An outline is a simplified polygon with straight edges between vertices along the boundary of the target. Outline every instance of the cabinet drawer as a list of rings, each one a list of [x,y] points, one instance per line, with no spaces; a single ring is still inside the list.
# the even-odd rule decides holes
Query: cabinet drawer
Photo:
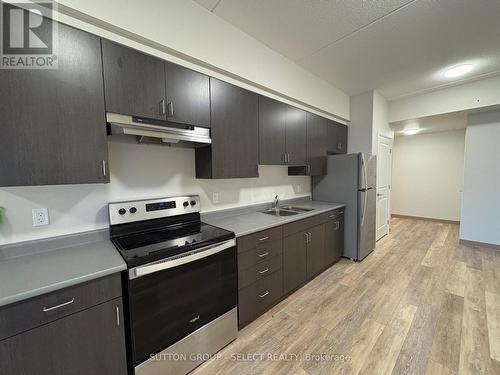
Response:
[[[238,253],[244,252],[264,243],[268,243],[282,238],[282,226],[272,228],[262,231],[238,238],[237,241]]]
[[[312,227],[322,224],[324,221],[323,214],[319,214],[305,219],[292,222],[283,226],[283,236],[289,236],[296,233],[301,232]]]
[[[283,278],[282,271],[280,270],[272,274],[239,291],[239,304],[238,308],[239,312],[239,324],[241,325],[249,322],[264,312],[276,302],[283,294]]]
[[[0,340],[34,328],[96,305],[121,296],[122,295],[121,282],[121,275],[118,273],[113,275],[98,279],[33,298],[10,305],[4,307],[0,309]]]
[[[339,219],[344,213],[344,208],[341,208],[330,211],[326,212],[327,213],[322,214],[322,221],[325,223],[335,219]]]
[[[281,238],[275,241],[262,243],[255,247],[247,251],[238,253],[238,270],[244,270],[255,265],[260,262],[265,261],[278,255],[282,255],[282,240]]]
[[[281,254],[278,255],[258,263],[251,267],[244,270],[238,270],[238,282],[239,290],[255,282],[260,279],[264,278],[278,270],[282,268],[282,258]]]

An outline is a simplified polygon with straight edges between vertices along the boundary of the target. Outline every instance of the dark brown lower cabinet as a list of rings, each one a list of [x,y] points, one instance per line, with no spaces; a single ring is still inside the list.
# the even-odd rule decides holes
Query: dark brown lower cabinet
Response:
[[[239,296],[239,327],[244,326],[262,314],[286,295],[292,292],[340,259],[343,249],[343,221],[344,209],[342,208],[286,224],[281,227],[277,227],[238,238],[237,242],[238,250]]]
[[[284,291],[287,293],[295,289],[306,281],[307,277],[307,257],[306,253],[307,249],[307,239],[306,232],[300,232],[284,238],[283,260],[284,282]]]
[[[325,228],[325,262],[328,266],[338,261],[341,257],[343,252],[344,244],[344,218],[343,214],[333,218],[328,222],[324,224]]]
[[[309,239],[307,246],[307,279],[314,277],[326,268],[327,264],[325,260],[325,224],[324,224],[308,229]]]
[[[122,325],[123,319],[121,297],[107,302],[39,327],[0,341],[0,375],[80,375],[99,374],[116,375],[127,375],[124,332]]]

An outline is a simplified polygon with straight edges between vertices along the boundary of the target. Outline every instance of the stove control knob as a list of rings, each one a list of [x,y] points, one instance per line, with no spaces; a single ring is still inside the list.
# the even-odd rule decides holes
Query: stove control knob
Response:
[[[185,201],[183,204],[184,207],[186,208],[189,204],[189,202]]]
[[[131,214],[135,214],[137,212],[137,208],[135,207],[131,207],[129,211]]]
[[[120,208],[118,211],[118,212],[120,215],[124,215],[126,214],[126,210],[124,208]]]
[[[196,201],[193,200],[190,202],[191,206],[195,206],[196,205]]]

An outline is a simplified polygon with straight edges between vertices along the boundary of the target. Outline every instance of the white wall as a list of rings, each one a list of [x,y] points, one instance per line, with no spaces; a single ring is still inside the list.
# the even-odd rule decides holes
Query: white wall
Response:
[[[465,151],[464,191],[463,196],[460,238],[466,240],[500,245],[500,110],[469,115],[466,136]]]
[[[191,0],[144,0],[140,1],[100,0],[59,0],[60,20],[64,22],[188,67],[271,96],[289,99],[297,105],[313,111],[318,110],[320,114],[333,115],[343,119],[349,119],[349,97],[337,88],[309,72]]]
[[[194,149],[185,149],[156,145],[139,145],[134,142],[128,143],[118,136],[114,137],[109,143],[111,183],[107,184],[0,188],[0,205],[6,208],[6,216],[0,226],[0,244],[15,242],[103,228],[109,225],[106,204],[111,201],[188,194],[200,194],[203,212],[246,204],[271,201],[275,194],[279,194],[280,198],[293,198],[310,194],[310,178],[301,176],[288,177],[286,167],[259,166],[259,178],[246,179],[202,180],[195,179]],[[32,227],[31,210],[38,207],[48,207],[51,224],[45,227]],[[220,203],[216,204],[212,202],[213,192],[219,192]]]
[[[351,97],[350,102],[350,115],[351,121],[349,129],[348,153],[362,152],[369,153],[376,155],[378,152],[378,135],[381,134],[393,139],[394,133],[388,122],[388,103],[386,99],[376,91],[374,90]]]
[[[393,149],[392,203],[392,213],[396,214],[421,217],[456,221],[460,221],[461,196],[460,192],[463,188],[463,177],[465,130],[459,130],[409,136],[399,136],[395,138]]]
[[[373,91],[369,91],[355,96],[352,96],[350,100],[350,125],[348,131],[348,153],[362,152],[371,153],[372,149],[373,129],[372,131],[373,109]]]
[[[392,122],[415,119],[440,114],[500,105],[500,76],[476,81],[427,93],[394,100],[389,103],[389,112],[388,121]]]

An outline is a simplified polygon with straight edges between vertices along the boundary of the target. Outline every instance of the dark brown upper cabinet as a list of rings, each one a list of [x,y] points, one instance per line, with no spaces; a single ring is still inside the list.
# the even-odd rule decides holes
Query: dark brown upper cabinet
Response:
[[[196,178],[229,178],[258,177],[258,96],[254,93],[214,78],[210,78],[211,108],[211,134],[212,142],[210,146],[201,147],[196,149]]]
[[[172,63],[165,62],[166,88],[166,112],[167,120],[178,123],[206,127],[210,127],[210,94],[209,77],[205,75]]]
[[[307,135],[306,112],[300,109],[288,105],[286,116],[286,143],[287,165],[303,165],[307,164]]]
[[[306,138],[307,134],[306,125],[306,112],[297,108],[288,105],[260,95],[259,102],[259,163],[265,165],[305,165],[307,160],[307,153],[306,148],[307,142]]]
[[[327,120],[328,124],[327,145],[327,150],[329,154],[343,154],[347,153],[348,137],[348,127],[332,120]]]
[[[101,49],[100,38],[62,24],[58,25],[58,68],[49,70],[31,69],[9,70],[0,70],[0,107],[2,136],[0,142],[0,186],[54,185],[59,184],[102,183],[109,181],[103,87],[102,80]]]
[[[264,96],[259,96],[259,163],[263,165],[280,165],[285,164],[286,157],[285,134],[287,105]]]
[[[289,175],[302,175],[317,176],[326,174],[327,139],[328,129],[328,121],[327,119],[312,113],[307,112],[307,160],[304,166],[290,166],[288,171]]]
[[[162,120],[166,120],[165,81],[165,74],[164,61],[154,57],[102,38],[102,49],[106,106],[106,111],[117,113]]]

